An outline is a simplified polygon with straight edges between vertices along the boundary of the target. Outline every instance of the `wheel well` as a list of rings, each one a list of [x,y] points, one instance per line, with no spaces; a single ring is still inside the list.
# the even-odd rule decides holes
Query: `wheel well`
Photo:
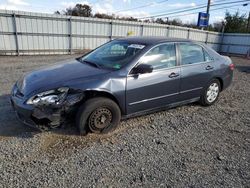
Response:
[[[214,78],[216,79],[220,82],[221,90],[222,92],[224,85],[223,84],[223,80],[219,77]]]
[[[111,94],[107,92],[103,91],[99,91],[89,90],[90,91],[86,91],[84,92],[85,96],[85,99],[88,99],[96,97],[105,97],[110,99],[114,101],[119,107],[122,113],[122,110],[117,99]]]

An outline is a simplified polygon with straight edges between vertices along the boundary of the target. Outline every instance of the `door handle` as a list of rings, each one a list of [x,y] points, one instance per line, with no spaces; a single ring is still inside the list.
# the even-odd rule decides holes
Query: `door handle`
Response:
[[[209,65],[204,69],[209,70],[210,70],[214,68],[215,67],[213,67]]]
[[[179,77],[178,76],[180,75],[177,73],[172,72],[169,76],[169,78]]]

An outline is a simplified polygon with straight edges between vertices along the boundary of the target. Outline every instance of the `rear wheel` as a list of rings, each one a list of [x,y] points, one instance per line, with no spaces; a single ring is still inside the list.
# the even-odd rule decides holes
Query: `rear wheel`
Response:
[[[78,127],[80,132],[80,134],[85,135],[89,131],[96,133],[107,133],[113,131],[118,125],[120,121],[121,117],[121,113],[118,105],[112,100],[107,98],[101,97],[96,97],[98,98],[93,98],[86,101],[80,108],[77,114],[76,121]]]
[[[216,79],[213,79],[213,80],[209,82],[209,83],[204,90],[201,96],[201,97],[200,101],[202,105],[207,106],[214,104],[218,99],[221,88],[220,82]]]

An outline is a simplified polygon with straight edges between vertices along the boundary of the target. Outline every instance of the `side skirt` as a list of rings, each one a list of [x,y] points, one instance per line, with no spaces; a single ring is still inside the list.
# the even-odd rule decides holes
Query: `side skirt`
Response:
[[[141,116],[157,112],[162,111],[173,108],[179,106],[191,103],[196,102],[200,100],[200,97],[196,97],[198,98],[195,98],[187,100],[174,103],[161,107],[154,108],[152,109],[141,111],[134,113],[126,115],[124,115],[122,116],[122,120],[128,119],[129,118]]]

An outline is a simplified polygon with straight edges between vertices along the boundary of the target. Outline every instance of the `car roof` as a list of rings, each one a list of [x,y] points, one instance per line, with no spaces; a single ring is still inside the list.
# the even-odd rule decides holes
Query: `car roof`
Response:
[[[165,42],[194,42],[191,40],[179,38],[165,37],[160,37],[146,36],[148,37],[144,36],[140,36],[142,37],[132,37],[120,38],[116,40],[131,42],[134,43],[136,43],[150,45],[152,45]]]

